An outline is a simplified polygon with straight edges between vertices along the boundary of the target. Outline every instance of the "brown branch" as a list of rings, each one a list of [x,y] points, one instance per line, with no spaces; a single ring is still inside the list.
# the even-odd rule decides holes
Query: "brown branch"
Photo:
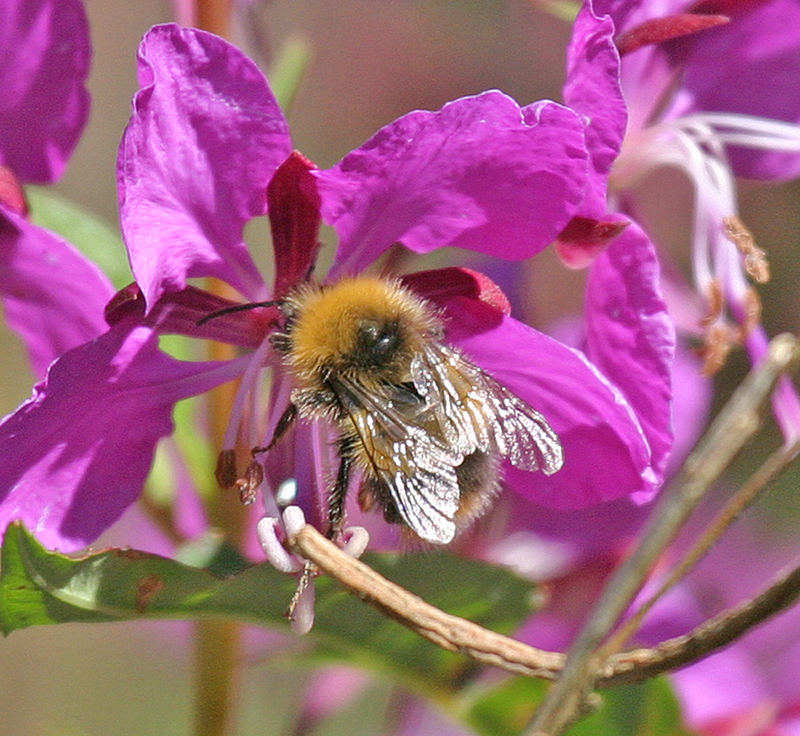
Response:
[[[784,333],[771,341],[766,359],[748,375],[719,414],[702,440],[686,462],[677,480],[663,493],[640,535],[638,545],[631,556],[614,572],[568,655],[563,672],[554,686],[548,692],[533,719],[529,733],[556,736],[564,731],[590,691],[603,663],[611,651],[598,652],[600,645],[619,620],[643,585],[657,559],[716,480],[758,428],[763,410],[778,379],[790,367],[796,365],[800,352],[797,339]]]
[[[444,612],[382,576],[364,563],[346,554],[309,524],[288,541],[290,548],[336,579],[357,596],[427,639],[448,650],[463,653],[484,664],[496,666],[513,673],[536,677],[551,678],[562,669],[564,654],[540,650],[491,631],[471,622]]]
[[[800,440],[797,440],[776,450],[765,462],[728,501],[684,557],[658,589],[614,635],[604,647],[605,650],[613,651],[622,647],[638,629],[646,615],[660,598],[678,582],[687,575],[738,517],[760,494],[796,457],[800,448]]]
[[[614,686],[625,682],[640,681],[694,662],[729,644],[754,627],[793,604],[800,596],[800,566],[778,577],[773,584],[755,598],[745,602],[708,620],[686,635],[667,640],[652,649],[637,649],[616,655],[609,660],[607,670],[598,682],[601,687]]]
[[[364,563],[349,556],[308,524],[289,541],[291,548],[337,580],[361,599],[439,646],[471,657],[480,663],[498,667],[511,673],[554,680],[563,669],[566,655],[532,647],[440,610],[382,576]],[[638,682],[698,660],[729,644],[748,630],[789,606],[800,596],[800,567],[781,576],[759,596],[708,620],[686,635],[668,640],[653,648],[640,648],[613,655],[603,667],[596,684],[600,688],[612,687],[623,683]]]

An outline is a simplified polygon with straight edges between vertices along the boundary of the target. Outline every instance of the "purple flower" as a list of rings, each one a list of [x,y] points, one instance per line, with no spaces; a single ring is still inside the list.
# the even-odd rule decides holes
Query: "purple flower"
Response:
[[[743,342],[755,364],[764,357],[767,338],[760,321],[760,300],[751,282],[762,283],[770,277],[765,257],[738,216],[734,174],[765,179],[789,179],[800,173],[800,98],[795,81],[800,61],[800,5],[794,0],[692,3],[684,0],[666,2],[587,0],[577,18],[569,50],[565,101],[587,120],[587,141],[594,142],[590,183],[580,214],[607,226],[623,216],[637,215],[636,188],[641,178],[658,167],[671,166],[685,173],[695,188],[694,230],[691,246],[695,288],[705,305],[690,330],[705,337],[705,372],[711,373],[720,368],[732,344]],[[788,441],[800,434],[800,403],[788,380],[784,380],[775,403],[776,417]],[[598,251],[597,243],[581,241],[586,224],[571,241],[569,227],[561,250],[566,260],[582,265]]]
[[[11,169],[19,180],[26,182],[49,183],[60,177],[86,123],[89,107],[89,96],[85,86],[91,53],[86,19],[82,4],[77,0],[4,0],[0,5],[3,21],[0,31],[0,88],[4,89],[0,103],[0,164]]]
[[[60,177],[88,118],[89,98],[85,85],[91,54],[87,23],[82,4],[76,0],[3,0],[0,5],[3,21],[0,31],[0,86],[4,90],[0,102],[0,292],[7,324],[20,335],[27,346],[34,371],[40,377],[55,357],[106,331],[101,309],[114,292],[108,280],[69,244],[54,234],[29,222],[22,183],[51,183]]]
[[[241,378],[218,471],[226,485],[250,470],[231,466],[234,447],[264,445],[287,404],[291,383],[269,341],[280,314],[273,306],[226,314],[198,326],[199,319],[232,303],[189,284],[191,278],[214,276],[229,283],[249,302],[281,297],[306,278],[316,261],[320,218],[337,230],[340,242],[327,280],[363,270],[397,243],[416,254],[451,245],[517,261],[546,248],[576,213],[585,196],[588,153],[581,120],[569,109],[548,101],[523,107],[496,90],[454,101],[435,112],[415,111],[393,122],[329,170],[319,170],[293,151],[286,123],[261,72],[240,51],[213,35],[166,24],[147,33],[139,50],[140,89],[119,151],[118,176],[122,230],[138,286],[120,293],[108,308],[109,331],[59,358],[30,401],[0,424],[0,446],[16,458],[1,477],[0,525],[20,517],[49,545],[71,550],[90,541],[134,500],[144,480],[157,439],[171,431],[170,412],[175,401],[237,376]],[[460,268],[406,276],[407,285],[445,310],[447,338],[502,383],[546,415],[565,447],[565,469],[552,477],[509,471],[508,484],[517,492],[549,505],[574,508],[625,495],[649,497],[659,485],[670,440],[669,384],[672,332],[657,287],[657,267],[651,243],[632,226],[602,258],[589,289],[592,359],[509,317],[505,298],[489,280]],[[262,491],[270,517],[279,517],[274,495],[294,487],[307,518],[317,521],[333,461],[326,426],[300,424],[266,456]],[[182,363],[157,351],[157,335],[170,332],[223,341],[249,351],[228,363]],[[275,256],[275,287],[268,289],[242,238],[245,223],[269,210]],[[262,376],[272,369],[269,411],[261,409]]]

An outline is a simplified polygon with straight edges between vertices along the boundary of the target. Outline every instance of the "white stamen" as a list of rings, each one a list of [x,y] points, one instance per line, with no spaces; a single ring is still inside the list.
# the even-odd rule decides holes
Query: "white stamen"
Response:
[[[299,594],[292,612],[290,623],[292,629],[295,634],[303,635],[309,632],[313,626],[315,615],[315,588],[313,581],[309,581],[304,588]]]
[[[257,536],[270,564],[281,572],[293,574],[300,572],[303,568],[303,564],[294,556],[289,553],[278,538],[276,528],[279,520],[269,517],[260,519],[257,525]]]
[[[283,522],[288,536],[291,537],[299,533],[306,524],[304,513],[299,506],[288,506],[283,513]]]
[[[347,527],[344,533],[344,537],[348,540],[341,545],[342,550],[351,557],[358,558],[363,554],[367,547],[370,539],[368,531],[364,528],[359,526]]]
[[[251,356],[247,366],[242,376],[234,401],[223,442],[223,449],[233,449],[242,423],[244,419],[247,400],[251,393],[257,390],[261,371],[264,367],[267,355],[271,347],[269,339],[265,339]],[[248,439],[251,439],[252,431],[248,431]]]

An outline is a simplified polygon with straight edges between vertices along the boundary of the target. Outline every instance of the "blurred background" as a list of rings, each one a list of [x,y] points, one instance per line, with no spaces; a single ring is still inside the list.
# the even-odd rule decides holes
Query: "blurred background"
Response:
[[[299,38],[309,43],[313,58],[289,116],[295,146],[322,167],[331,165],[383,125],[414,108],[437,109],[448,100],[495,87],[507,92],[522,104],[543,98],[560,99],[568,24],[538,8],[532,0],[394,0],[279,0],[254,4],[255,19],[242,25],[235,40],[266,69],[287,41]],[[189,733],[192,714],[190,627],[181,623],[40,627],[16,632],[0,644],[0,736],[67,736]],[[92,105],[90,123],[64,177],[54,189],[117,227],[115,163],[117,146],[129,113],[131,96],[136,89],[136,47],[143,33],[153,24],[173,20],[171,6],[164,0],[86,0],[95,51],[90,82]],[[740,192],[743,218],[769,255],[774,279],[760,290],[768,333],[797,329],[800,264],[800,188],[796,185],[761,187],[744,182]],[[255,643],[241,682],[241,735],[292,733],[289,715],[299,701],[306,673],[294,671],[288,662],[267,664],[259,654],[264,642]],[[565,272],[548,253],[527,269],[533,304],[526,305],[542,324],[577,309],[582,274]],[[32,381],[23,350],[13,335],[0,329],[0,408],[5,415],[29,396]],[[686,265],[685,234],[692,192],[680,177],[665,172],[644,185],[651,197],[662,197],[667,186],[678,204],[659,232],[660,239],[669,241],[680,264]],[[332,723],[313,733],[373,734],[389,698],[387,688],[378,686]],[[740,379],[747,362],[738,354],[718,379],[724,393]],[[762,507],[766,518],[772,518],[769,508],[781,508],[794,482],[790,476]],[[126,544],[124,523],[105,541]],[[558,272],[557,289],[551,275]]]

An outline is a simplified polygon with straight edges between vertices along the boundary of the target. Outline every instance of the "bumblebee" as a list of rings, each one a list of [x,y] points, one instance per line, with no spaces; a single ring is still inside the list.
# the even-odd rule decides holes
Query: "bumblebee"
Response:
[[[379,505],[387,522],[401,524],[427,543],[445,544],[486,510],[499,489],[500,463],[504,457],[521,469],[553,474],[564,464],[560,441],[544,417],[475,365],[458,350],[445,343],[442,317],[433,306],[393,279],[357,275],[330,285],[303,284],[279,304],[286,321],[271,340],[296,384],[270,443],[258,452],[272,448],[295,419],[332,421],[338,428],[339,471],[328,497],[329,536],[337,537],[344,522],[344,503],[353,470],[361,471],[360,506],[365,510]]]

